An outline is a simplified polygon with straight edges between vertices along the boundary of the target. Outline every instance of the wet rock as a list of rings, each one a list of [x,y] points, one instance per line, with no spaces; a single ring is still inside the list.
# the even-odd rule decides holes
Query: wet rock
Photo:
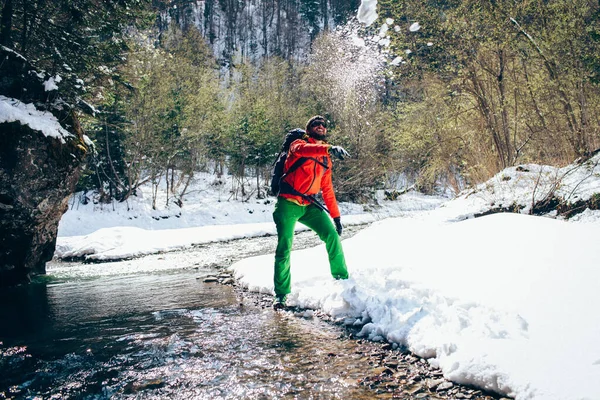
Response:
[[[384,350],[392,350],[393,348],[393,344],[391,343],[387,343],[382,346],[383,351]]]
[[[427,387],[431,390],[435,390],[439,385],[445,382],[443,379],[428,379],[426,382]]]
[[[440,391],[448,390],[449,389],[453,387],[455,385],[451,382],[449,382],[445,381],[437,386],[437,390]]]
[[[153,389],[157,389],[165,386],[165,382],[161,379],[154,379],[138,383],[132,382],[127,383],[123,389],[124,394],[134,394],[144,390]]]
[[[422,385],[416,384],[412,383],[414,384],[411,384],[407,387],[405,388],[405,392],[411,394],[411,395],[421,391],[423,389]]]
[[[301,310],[299,312],[295,312],[294,315],[297,317],[307,319],[312,319],[314,316],[314,311],[312,310]]]
[[[408,375],[407,371],[401,370],[394,373],[394,378],[399,380],[407,377]]]

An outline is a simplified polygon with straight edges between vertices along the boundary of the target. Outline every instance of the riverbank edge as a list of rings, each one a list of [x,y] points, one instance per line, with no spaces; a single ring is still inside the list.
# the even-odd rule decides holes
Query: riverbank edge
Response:
[[[432,366],[426,359],[418,357],[405,348],[386,341],[376,342],[359,337],[360,327],[345,324],[343,319],[335,320],[330,316],[317,310],[302,309],[298,307],[288,307],[282,310],[274,310],[272,306],[273,301],[272,295],[250,291],[238,282],[228,270],[221,270],[218,274],[204,278],[204,282],[232,286],[243,304],[251,304],[263,310],[272,310],[272,312],[289,313],[298,318],[316,318],[326,323],[336,326],[340,331],[339,340],[353,340],[359,345],[360,351],[369,358],[369,363],[372,367],[357,383],[368,387],[380,398],[415,400],[450,400],[459,399],[482,400],[511,400],[502,395],[477,388],[452,382],[444,378],[441,370]]]

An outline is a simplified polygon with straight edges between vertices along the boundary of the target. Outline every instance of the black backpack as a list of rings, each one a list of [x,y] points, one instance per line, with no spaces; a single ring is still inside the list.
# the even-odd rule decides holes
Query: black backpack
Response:
[[[284,175],[283,171],[285,163],[291,143],[298,139],[308,140],[305,137],[306,133],[303,129],[297,128],[289,131],[286,135],[280,151],[275,159],[271,173],[271,180],[270,187],[271,195],[275,196],[279,195],[281,181]],[[287,171],[289,173],[298,168],[308,158],[301,158]]]

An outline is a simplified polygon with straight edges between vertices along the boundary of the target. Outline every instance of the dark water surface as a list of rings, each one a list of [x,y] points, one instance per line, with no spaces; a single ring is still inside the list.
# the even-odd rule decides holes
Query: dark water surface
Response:
[[[368,399],[389,397],[375,394],[357,383],[371,367],[355,341],[344,339],[340,329],[316,319],[305,319],[288,312],[277,312],[259,307],[229,286],[204,282],[199,277],[215,271],[205,270],[184,270],[121,276],[99,277],[60,282],[39,283],[0,291],[0,398],[143,398],[252,399],[294,398],[305,399]]]

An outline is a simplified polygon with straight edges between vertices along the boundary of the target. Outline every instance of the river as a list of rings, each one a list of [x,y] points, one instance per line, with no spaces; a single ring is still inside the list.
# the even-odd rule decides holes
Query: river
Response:
[[[189,398],[206,399],[337,398],[352,399],[390,398],[387,394],[378,397],[359,381],[372,366],[369,358],[356,341],[345,338],[340,328],[305,314],[299,316],[290,312],[276,312],[231,286],[205,281],[206,276],[219,274],[218,264],[229,264],[242,256],[270,251],[274,243],[274,238],[258,238],[251,241],[239,241],[200,247],[188,251],[149,256],[140,259],[98,264],[69,263],[54,261],[48,264],[48,275],[43,281],[1,291],[0,296],[0,398]],[[314,241],[309,233],[299,235],[298,246],[306,245]]]

